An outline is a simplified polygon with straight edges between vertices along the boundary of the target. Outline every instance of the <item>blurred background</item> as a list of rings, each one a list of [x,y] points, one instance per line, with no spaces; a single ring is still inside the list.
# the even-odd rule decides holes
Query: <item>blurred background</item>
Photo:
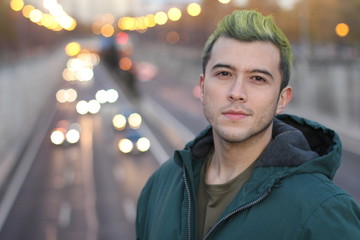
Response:
[[[143,185],[154,170],[207,125],[199,100],[198,82],[201,71],[201,52],[205,41],[221,18],[236,9],[256,9],[267,15],[271,14],[290,40],[294,51],[294,69],[291,81],[294,91],[294,98],[287,111],[318,121],[337,131],[343,142],[342,164],[334,181],[352,195],[360,203],[359,171],[360,167],[360,31],[360,0],[279,0],[100,0],[2,0],[0,4],[0,169],[0,239],[23,240],[134,239],[134,225],[137,198]]]

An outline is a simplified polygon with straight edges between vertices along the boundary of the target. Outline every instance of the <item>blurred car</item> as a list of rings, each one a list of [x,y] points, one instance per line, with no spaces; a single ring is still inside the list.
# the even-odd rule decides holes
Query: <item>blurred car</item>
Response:
[[[139,131],[137,130],[136,130],[129,129],[124,132],[125,133],[123,138],[121,138],[118,142],[118,147],[119,151],[126,154],[130,153],[134,153],[134,154],[138,153],[147,152],[150,148],[150,140],[147,138],[141,135]]]
[[[52,131],[50,137],[51,142],[55,145],[70,145],[78,143],[80,139],[81,134],[81,129],[80,124],[75,122],[71,123],[67,120],[62,120],[57,123],[55,127]]]
[[[121,131],[126,129],[127,128],[134,129],[138,129],[141,127],[142,121],[142,116],[138,113],[133,112],[131,113],[117,114],[113,117],[112,122],[113,125],[115,129]]]

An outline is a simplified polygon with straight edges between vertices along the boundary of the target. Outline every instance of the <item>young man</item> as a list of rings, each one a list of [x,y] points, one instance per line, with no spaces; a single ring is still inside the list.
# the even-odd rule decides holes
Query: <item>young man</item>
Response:
[[[210,125],[182,150],[175,152],[173,157],[156,171],[145,186],[139,199],[136,226],[137,239],[171,240],[180,239],[248,239],[253,240],[340,239],[360,239],[360,208],[349,195],[331,182],[340,163],[341,153],[341,145],[338,135],[333,131],[314,122],[290,115],[279,115],[292,98],[292,89],[288,85],[292,63],[291,47],[287,39],[271,17],[265,17],[255,11],[242,10],[234,12],[222,20],[205,45],[203,59],[203,73],[200,78],[204,113]]]

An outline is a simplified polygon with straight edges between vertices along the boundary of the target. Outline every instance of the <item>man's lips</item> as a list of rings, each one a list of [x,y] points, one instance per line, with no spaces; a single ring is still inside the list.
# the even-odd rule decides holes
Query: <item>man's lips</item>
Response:
[[[231,110],[229,110],[222,113],[225,117],[232,119],[241,119],[249,116],[249,114],[245,113],[246,112]]]

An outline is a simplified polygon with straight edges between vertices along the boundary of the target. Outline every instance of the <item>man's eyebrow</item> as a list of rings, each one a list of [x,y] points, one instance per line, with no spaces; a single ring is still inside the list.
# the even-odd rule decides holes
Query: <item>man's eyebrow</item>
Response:
[[[215,64],[212,68],[213,70],[219,68],[228,68],[226,69],[236,70],[236,67],[232,65],[228,64],[218,63],[219,64]],[[272,79],[274,79],[273,75],[268,71],[264,69],[254,69],[248,72],[251,73],[259,73],[264,74],[268,76]]]
[[[248,72],[253,73],[260,73],[264,74],[268,76],[272,79],[274,79],[273,75],[268,71],[264,69],[255,69]]]
[[[237,69],[233,66],[229,64],[227,64],[217,63],[219,64],[215,64],[212,68],[213,70],[219,68],[227,68],[233,70]]]

